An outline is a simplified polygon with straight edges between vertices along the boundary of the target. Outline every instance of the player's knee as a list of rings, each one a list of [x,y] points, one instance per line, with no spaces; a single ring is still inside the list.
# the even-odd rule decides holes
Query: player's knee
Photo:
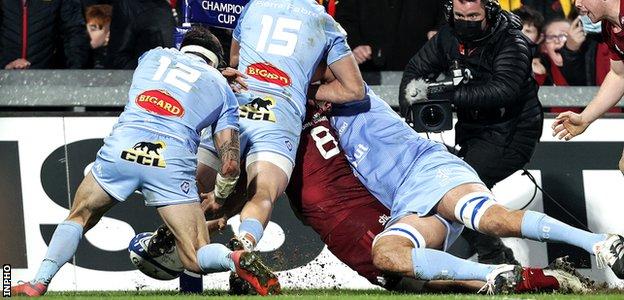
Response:
[[[491,214],[485,214],[489,209],[496,204],[494,197],[491,193],[485,192],[475,192],[466,194],[459,199],[455,207],[454,212],[455,218],[469,228],[483,233],[487,233],[481,227],[482,224],[492,222]]]
[[[624,152],[619,162],[619,169],[623,174],[624,176]]]
[[[373,264],[378,268],[384,271],[400,273],[404,271],[406,263],[411,269],[411,250],[414,248],[422,248],[426,247],[424,238],[416,229],[409,225],[400,223],[391,226],[378,235],[373,242],[372,256]]]

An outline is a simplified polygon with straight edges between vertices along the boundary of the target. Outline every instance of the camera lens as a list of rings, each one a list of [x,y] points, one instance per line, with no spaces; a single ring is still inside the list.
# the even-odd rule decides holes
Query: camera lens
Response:
[[[438,105],[428,105],[421,110],[421,114],[420,118],[426,126],[431,127],[436,127],[440,125],[443,121],[444,112],[443,111]]]

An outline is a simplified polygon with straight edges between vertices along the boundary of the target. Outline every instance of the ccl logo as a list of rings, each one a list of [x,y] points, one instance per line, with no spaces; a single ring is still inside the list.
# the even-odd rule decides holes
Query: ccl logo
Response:
[[[263,98],[257,97],[250,102],[246,104],[239,107],[239,117],[252,120],[258,120],[265,121],[276,122],[275,113],[270,109],[276,105],[275,99],[268,97]]]
[[[150,142],[140,142],[136,144],[130,149],[122,151],[121,158],[128,161],[137,163],[141,165],[163,168],[167,167],[166,166],[166,162],[163,156],[159,151],[166,148],[166,144],[162,141],[158,141],[154,143]]]

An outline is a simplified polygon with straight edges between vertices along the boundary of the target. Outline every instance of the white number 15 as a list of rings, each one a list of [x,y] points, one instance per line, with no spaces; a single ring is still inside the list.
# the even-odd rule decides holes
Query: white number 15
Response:
[[[256,51],[261,52],[265,52],[276,55],[285,56],[291,56],[294,52],[298,39],[298,35],[302,22],[298,20],[280,17],[274,22],[274,17],[267,15],[263,15],[261,22],[262,28],[256,48]],[[267,47],[267,42],[269,39],[269,35],[271,35],[270,40]]]

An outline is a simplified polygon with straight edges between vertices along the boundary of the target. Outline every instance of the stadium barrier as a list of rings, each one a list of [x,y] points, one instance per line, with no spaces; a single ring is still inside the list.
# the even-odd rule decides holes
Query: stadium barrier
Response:
[[[125,100],[131,73],[123,71],[0,71],[0,179],[0,193],[3,199],[0,203],[0,265],[11,265],[13,282],[31,278],[46,250],[56,225],[65,218],[78,185],[90,167],[104,137],[108,135]],[[606,232],[624,232],[624,223],[619,215],[624,209],[623,201],[616,201],[624,183],[624,178],[616,168],[624,143],[624,118],[600,119],[583,135],[570,142],[559,142],[550,135],[551,118],[546,120],[540,145],[527,168],[552,199],[537,190],[529,179],[518,172],[496,186],[494,192],[499,200],[514,208],[525,207],[545,212],[575,226]],[[143,207],[142,195],[135,193],[123,203],[115,207],[83,240],[74,259],[62,269],[50,286],[50,290],[112,290],[177,289],[178,281],[159,281],[148,278],[134,269],[128,258],[127,244],[136,233],[154,230],[160,223],[156,210]],[[370,284],[331,255],[311,229],[302,225],[291,211],[287,199],[280,199],[264,237],[258,246],[268,264],[278,271],[283,285],[292,288],[372,288]],[[540,267],[559,256],[570,255],[577,264],[585,267],[582,272],[600,281],[623,285],[609,271],[597,270],[592,258],[577,248],[543,244],[515,239],[505,239],[522,263]],[[556,106],[579,106],[585,104],[596,88],[543,88],[541,94]],[[218,273],[204,276],[204,289],[224,289],[227,285],[228,273]],[[372,87],[387,99],[397,94],[397,85],[387,81],[392,76],[400,79],[400,74],[391,73],[378,85]],[[237,217],[232,217],[225,230],[213,239],[218,242],[226,242],[232,231],[236,232],[239,224]],[[434,134],[431,138],[452,142],[455,134],[450,131],[442,134]],[[466,242],[459,239],[454,248],[459,255],[465,254]],[[583,101],[569,95],[586,95]],[[556,99],[569,99],[560,103]]]

